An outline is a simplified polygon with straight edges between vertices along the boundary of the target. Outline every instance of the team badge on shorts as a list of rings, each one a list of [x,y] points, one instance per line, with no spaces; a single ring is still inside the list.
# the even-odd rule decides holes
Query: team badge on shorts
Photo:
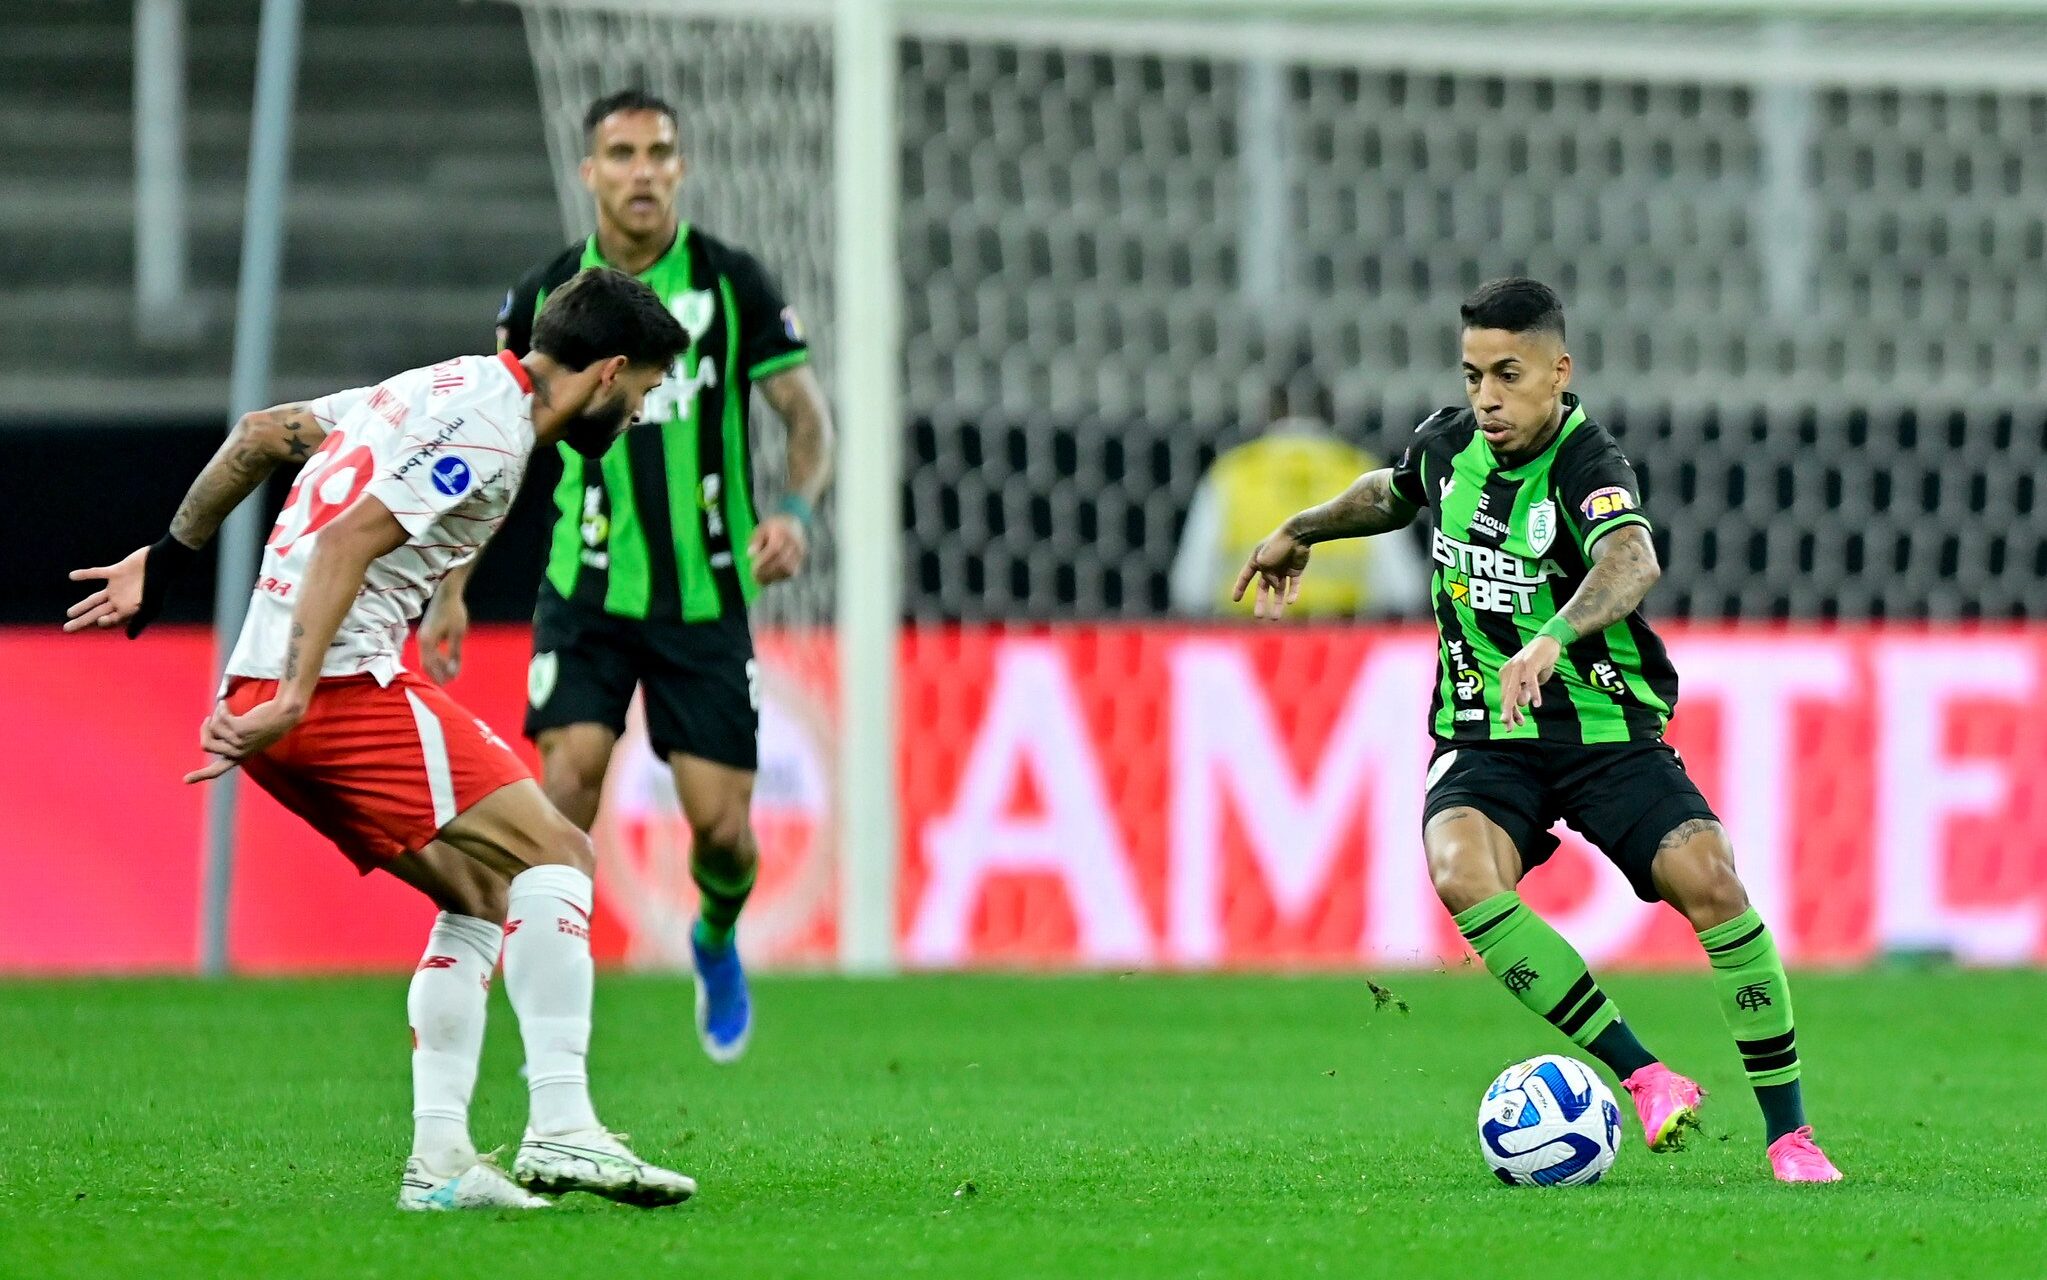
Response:
[[[1425,781],[1425,791],[1433,788],[1449,770],[1458,755],[1457,751],[1453,750],[1443,754],[1430,766]]]
[[[1531,505],[1528,516],[1527,535],[1528,544],[1532,554],[1540,556],[1549,548],[1554,539],[1557,526],[1557,509],[1554,501],[1547,499]]]
[[[529,665],[528,678],[528,688],[529,704],[536,709],[543,707],[551,697],[557,683],[559,662],[557,654],[550,652],[535,653]]]

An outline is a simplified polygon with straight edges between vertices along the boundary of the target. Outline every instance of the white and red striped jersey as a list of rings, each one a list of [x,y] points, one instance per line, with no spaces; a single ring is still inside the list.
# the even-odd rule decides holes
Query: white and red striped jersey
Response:
[[[509,353],[494,356],[467,356],[402,373],[380,384],[325,396],[309,406],[327,429],[326,439],[298,476],[268,542],[248,614],[226,672],[230,675],[281,679],[294,607],[322,528],[365,494],[384,504],[411,536],[405,545],[375,560],[323,659],[321,676],[370,673],[387,686],[402,667],[401,654],[409,626],[423,611],[441,578],[471,558],[508,515],[534,444],[531,381]]]

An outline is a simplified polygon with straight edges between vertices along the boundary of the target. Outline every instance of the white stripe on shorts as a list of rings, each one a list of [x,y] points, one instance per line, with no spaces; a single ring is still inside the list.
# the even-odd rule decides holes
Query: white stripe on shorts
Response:
[[[443,827],[454,820],[458,814],[450,764],[443,727],[438,719],[412,690],[407,689],[405,695],[412,709],[422,748],[436,829]]]

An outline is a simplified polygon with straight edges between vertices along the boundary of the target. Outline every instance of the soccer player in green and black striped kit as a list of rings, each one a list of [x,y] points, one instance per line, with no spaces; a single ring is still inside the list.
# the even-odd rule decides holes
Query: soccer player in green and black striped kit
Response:
[[[584,268],[606,265],[651,285],[691,341],[645,404],[640,421],[598,461],[564,451],[554,531],[538,602],[525,731],[540,750],[543,789],[560,811],[587,831],[597,815],[603,781],[636,687],[643,693],[652,749],[669,764],[693,838],[691,869],[701,900],[691,940],[697,975],[697,1030],[708,1055],[723,1063],[741,1056],[752,1027],[752,1008],[735,943],[735,925],[755,879],[758,855],[749,812],[757,767],[758,673],[746,611],[762,586],[793,576],[804,562],[814,510],[829,483],[831,425],[800,324],[762,265],[744,250],[681,221],[676,203],[685,169],[676,112],[659,98],[629,90],[596,101],[586,113],[582,177],[595,199],[598,230],[525,276],[510,292],[497,319],[500,348],[523,355],[547,295]],[[748,450],[750,400],[756,386],[788,428],[789,490],[765,513],[756,509]],[[450,677],[467,617],[461,601],[467,571],[450,576],[421,624],[422,662],[437,680]]]
[[[1431,727],[1437,742],[1424,809],[1424,842],[1436,892],[1488,969],[1518,1000],[1611,1068],[1634,1099],[1651,1150],[1672,1150],[1695,1124],[1703,1093],[1645,1049],[1573,947],[1520,900],[1517,882],[1556,849],[1549,827],[1564,819],[1616,863],[1643,900],[1668,902],[1689,920],[1711,962],[1722,1007],[1764,1115],[1770,1167],[1781,1182],[1837,1181],[1841,1175],[1814,1142],[1803,1113],[1789,985],[1768,928],[1747,901],[1724,830],[1662,735],[1678,695],[1678,679],[1660,640],[1636,610],[1660,572],[1632,466],[1572,393],[1562,305],[1553,291],[1534,280],[1506,279],[1483,286],[1462,305],[1462,366],[1469,408],[1441,410],[1420,425],[1397,466],[1365,474],[1332,501],[1296,514],[1256,549],[1237,581],[1237,597],[1256,582],[1258,615],[1278,617],[1295,594],[1315,543],[1403,529],[1425,508],[1433,515],[1433,598],[1441,645]]]

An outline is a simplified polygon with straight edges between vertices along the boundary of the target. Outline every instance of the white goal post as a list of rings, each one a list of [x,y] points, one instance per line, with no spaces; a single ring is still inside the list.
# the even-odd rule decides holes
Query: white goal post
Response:
[[[815,606],[837,628],[842,965],[882,971],[894,963],[898,820],[896,658],[901,619],[1146,616],[1152,606],[1120,576],[1173,539],[1171,505],[1134,492],[1094,535],[1023,533],[948,515],[947,547],[920,535],[928,496],[955,481],[994,510],[1036,481],[1039,420],[1210,424],[1237,420],[1266,389],[1273,332],[1308,333],[1339,408],[1377,423],[1441,402],[1442,302],[1488,263],[1569,273],[1570,293],[1612,324],[1580,368],[1615,367],[1614,402],[1647,416],[1701,403],[1782,407],[2005,406],[2035,394],[2042,363],[2047,310],[2040,269],[2036,113],[2047,110],[2047,0],[1558,0],[1538,7],[1485,0],[516,0],[528,23],[566,227],[587,231],[587,200],[574,179],[580,109],[596,93],[639,84],[678,99],[726,228],[763,255],[807,312],[840,423],[833,592]],[[1687,602],[1735,618],[1766,609],[1784,582],[1732,561],[1716,569],[1711,547],[1687,547]],[[1686,527],[1733,538],[1742,513],[1712,507],[1721,480],[1799,443],[1719,444],[1700,444]],[[1014,457],[937,442],[906,458],[907,422],[1020,423]],[[1521,199],[1533,173],[1566,161],[1582,194]],[[1930,269],[1903,283],[1885,266],[1900,241],[1921,246]],[[1699,298],[1714,315],[1674,338],[1658,322]],[[1161,468],[1176,477],[1199,465],[1192,446],[1160,439]],[[1839,515],[1881,527],[1885,512],[1853,513],[1853,485]],[[1078,584],[1050,585],[1061,562],[1079,565]],[[1370,157],[1378,187],[1351,180]]]

